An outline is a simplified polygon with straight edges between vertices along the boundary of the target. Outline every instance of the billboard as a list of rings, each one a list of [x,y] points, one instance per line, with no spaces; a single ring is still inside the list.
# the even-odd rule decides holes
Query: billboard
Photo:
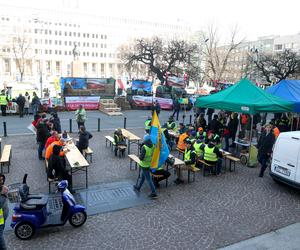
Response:
[[[149,92],[153,91],[152,90],[152,82],[147,81],[143,80],[133,80],[132,83],[132,90],[139,90],[139,89]]]
[[[134,95],[136,96],[132,96],[132,101],[135,106],[140,107],[152,107],[152,101],[153,103],[156,99],[160,105],[161,109],[170,110],[173,108],[173,101],[172,99],[155,97],[147,96],[142,96]]]
[[[62,92],[64,97],[69,96],[93,96],[110,97],[114,97],[115,95],[115,79],[111,78],[87,78],[67,77],[61,77],[60,82]]]
[[[171,88],[171,86],[176,87],[185,88],[185,82],[183,77],[169,76],[168,77],[166,81],[166,86],[170,86]]]
[[[65,97],[65,105],[68,110],[77,110],[79,107],[79,105],[82,105],[85,109],[90,110],[98,110],[99,108],[99,106],[100,96],[69,96]]]

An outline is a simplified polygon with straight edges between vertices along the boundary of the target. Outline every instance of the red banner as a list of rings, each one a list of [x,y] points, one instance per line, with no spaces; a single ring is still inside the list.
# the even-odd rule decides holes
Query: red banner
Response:
[[[134,101],[135,106],[142,107],[152,107],[152,101],[153,103],[156,99],[160,105],[161,109],[167,110],[171,110],[173,107],[173,100],[171,99],[155,97],[152,98],[151,96],[133,96],[132,99],[133,103]]]
[[[65,97],[65,104],[67,109],[70,110],[77,110],[79,107],[79,105],[82,105],[85,109],[90,110],[97,110],[99,109],[99,105],[100,97],[98,96],[72,96],[68,97]]]

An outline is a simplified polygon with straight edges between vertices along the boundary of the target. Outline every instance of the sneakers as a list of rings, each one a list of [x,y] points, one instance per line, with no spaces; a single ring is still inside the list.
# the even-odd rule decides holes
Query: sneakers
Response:
[[[136,192],[140,192],[140,189],[135,185],[134,184],[133,188]]]
[[[154,193],[151,193],[148,197],[152,199],[154,199],[158,198],[158,195]]]

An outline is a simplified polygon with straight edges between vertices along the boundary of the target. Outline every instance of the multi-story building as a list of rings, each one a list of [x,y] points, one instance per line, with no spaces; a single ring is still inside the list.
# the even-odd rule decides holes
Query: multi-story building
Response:
[[[71,76],[71,64],[73,60],[73,50],[76,45],[80,55],[78,60],[82,62],[84,74],[82,77],[120,77],[126,75],[124,68],[120,59],[119,47],[137,38],[145,37],[160,36],[166,39],[177,38],[184,38],[190,37],[191,27],[183,23],[164,23],[124,18],[104,17],[80,12],[78,8],[49,10],[12,6],[0,3],[0,89],[4,81],[13,81],[20,80],[21,75],[18,64],[21,60],[24,66],[24,81],[31,81],[40,82],[40,80],[47,82],[51,82],[59,76]],[[24,45],[27,49],[24,53]],[[23,49],[19,48],[23,45]]]

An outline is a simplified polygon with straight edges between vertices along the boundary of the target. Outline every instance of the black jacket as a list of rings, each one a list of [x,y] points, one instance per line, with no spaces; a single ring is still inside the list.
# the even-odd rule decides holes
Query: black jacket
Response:
[[[88,148],[89,144],[89,138],[90,140],[93,136],[87,131],[83,132],[84,133],[80,132],[79,134],[79,136],[78,147],[80,149],[84,149]]]
[[[61,125],[59,117],[58,118],[57,114],[54,116],[52,116],[54,117],[50,119],[50,121],[53,125],[53,130],[58,131],[56,132],[61,133]]]
[[[17,106],[24,107],[26,101],[24,96],[20,96],[16,99],[16,103],[19,105]]]
[[[212,131],[212,132],[217,134],[220,135],[220,130],[221,130],[223,126],[222,125],[218,120],[214,119],[209,123],[208,128],[208,129]]]
[[[232,119],[231,117],[230,120],[228,124],[228,128],[230,135],[231,136],[235,136],[236,133],[238,128],[238,124],[239,122],[237,118]]]
[[[275,141],[275,137],[273,133],[271,131],[267,136],[264,132],[261,136],[258,143],[258,155],[259,157],[263,156],[267,156],[271,154],[272,152],[273,145]]]
[[[46,143],[47,140],[50,135],[49,131],[45,122],[43,121],[39,122],[39,123],[37,127],[37,133],[36,131],[37,141],[39,142]]]

